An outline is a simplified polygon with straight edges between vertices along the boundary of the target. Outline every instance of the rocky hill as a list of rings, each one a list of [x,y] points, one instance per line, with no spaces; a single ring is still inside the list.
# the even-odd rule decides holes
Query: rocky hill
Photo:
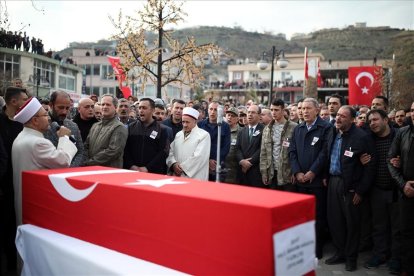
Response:
[[[194,36],[198,44],[213,43],[219,46],[227,52],[232,58],[259,58],[263,51],[270,50],[273,45],[278,49],[284,49],[286,53],[302,53],[305,47],[313,51],[322,53],[326,59],[341,60],[363,59],[377,57],[379,60],[383,58],[388,59],[392,58],[392,54],[410,44],[414,38],[414,31],[410,31],[386,27],[370,27],[358,28],[351,26],[341,29],[324,29],[308,34],[287,40],[283,34],[276,35],[245,31],[239,27],[232,28],[224,27],[215,27],[204,26],[200,27],[182,29],[174,31],[174,37],[181,40],[188,36]],[[70,47],[90,47],[95,43],[81,43],[73,42]],[[100,40],[97,44],[111,46],[113,42]],[[147,34],[148,42],[150,43],[157,37],[153,34]],[[70,48],[62,51],[63,56],[70,53]]]

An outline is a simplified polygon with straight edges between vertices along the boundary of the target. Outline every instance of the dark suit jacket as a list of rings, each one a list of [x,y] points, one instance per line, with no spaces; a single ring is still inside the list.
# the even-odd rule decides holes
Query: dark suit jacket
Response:
[[[247,126],[240,130],[237,137],[236,148],[236,159],[238,163],[243,159],[252,158],[250,161],[252,163],[252,167],[246,173],[242,173],[240,166],[239,169],[239,175],[240,183],[243,184],[256,187],[268,187],[263,184],[259,166],[260,160],[260,154],[262,135],[262,133],[265,125],[258,124],[252,137],[251,141],[249,141],[249,127]]]

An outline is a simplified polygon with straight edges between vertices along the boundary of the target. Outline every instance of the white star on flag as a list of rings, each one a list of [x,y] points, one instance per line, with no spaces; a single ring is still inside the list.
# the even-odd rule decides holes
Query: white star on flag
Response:
[[[138,179],[136,180],[138,181],[134,182],[125,183],[125,185],[135,186],[142,185],[150,185],[158,188],[164,186],[164,185],[175,184],[185,184],[189,182],[177,181],[175,181],[174,178],[167,178],[169,179],[151,180],[142,180]]]
[[[365,86],[361,89],[362,93],[363,94],[368,94],[369,89]]]

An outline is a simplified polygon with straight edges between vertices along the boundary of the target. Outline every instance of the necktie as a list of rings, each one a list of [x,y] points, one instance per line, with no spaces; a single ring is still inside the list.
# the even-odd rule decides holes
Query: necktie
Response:
[[[252,139],[253,133],[254,132],[254,128],[252,127],[250,127],[249,130],[249,143]]]

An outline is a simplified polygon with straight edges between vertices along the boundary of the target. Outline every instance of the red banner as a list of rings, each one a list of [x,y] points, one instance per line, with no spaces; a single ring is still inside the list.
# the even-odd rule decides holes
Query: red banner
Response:
[[[131,94],[129,87],[123,87],[123,81],[127,80],[126,79],[126,75],[120,63],[120,57],[107,56],[110,63],[111,64],[116,77],[118,78],[119,83],[119,87],[123,94],[124,98],[127,98],[132,95]]]
[[[382,79],[382,67],[378,66],[366,66],[362,67],[348,67],[349,93],[349,105],[366,105],[370,106],[373,98],[376,96],[381,94],[382,88],[381,77]]]

